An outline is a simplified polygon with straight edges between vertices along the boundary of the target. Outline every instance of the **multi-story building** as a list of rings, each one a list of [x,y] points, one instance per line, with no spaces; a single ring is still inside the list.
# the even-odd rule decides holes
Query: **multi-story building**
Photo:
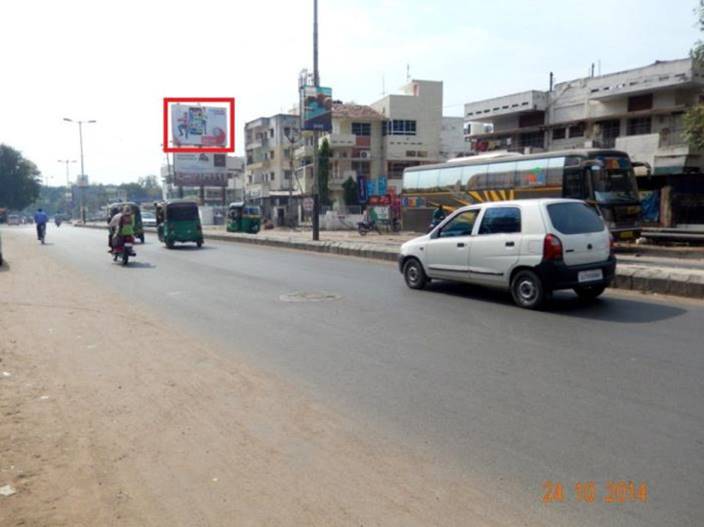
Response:
[[[555,150],[576,147],[605,147],[626,151],[634,161],[644,163],[648,168],[639,179],[641,189],[657,192],[661,203],[661,223],[669,225],[673,223],[704,222],[704,175],[704,153],[692,150],[683,136],[683,116],[689,107],[704,100],[704,71],[689,59],[660,61],[648,66],[615,73],[584,78],[559,83],[547,91],[528,91],[465,104],[465,120],[469,122],[490,123],[493,129],[489,132],[472,133],[467,137],[475,153],[493,150],[524,151],[528,149]]]
[[[245,124],[245,147],[246,153],[245,186],[246,199],[261,206],[264,216],[280,225],[284,224],[289,208],[289,199],[296,201],[300,198],[302,190],[295,180],[293,173],[294,169],[293,156],[294,147],[299,139],[299,116],[291,114],[279,114],[269,117],[261,117]]]

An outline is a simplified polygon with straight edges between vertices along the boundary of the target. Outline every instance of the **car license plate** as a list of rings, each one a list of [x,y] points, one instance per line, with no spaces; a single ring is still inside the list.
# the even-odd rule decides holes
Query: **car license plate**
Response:
[[[603,280],[603,271],[600,269],[595,269],[591,270],[582,271],[578,273],[578,282],[583,283],[581,282],[586,282],[598,280]]]
[[[630,239],[634,238],[634,232],[632,231],[623,231],[622,233],[621,231],[619,238],[622,239]]]

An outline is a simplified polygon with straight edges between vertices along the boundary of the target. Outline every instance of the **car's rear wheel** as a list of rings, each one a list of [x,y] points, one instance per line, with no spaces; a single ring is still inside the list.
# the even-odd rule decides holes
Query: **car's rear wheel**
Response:
[[[419,290],[424,288],[429,281],[419,260],[411,258],[404,263],[403,271],[404,279],[409,288]]]
[[[574,288],[575,293],[579,296],[580,299],[587,300],[594,300],[599,296],[605,291],[606,287],[605,285],[596,285],[592,286],[581,286]]]
[[[535,272],[528,270],[523,270],[516,273],[512,280],[510,289],[514,302],[520,307],[528,309],[539,309],[551,295],[545,288],[540,278]]]

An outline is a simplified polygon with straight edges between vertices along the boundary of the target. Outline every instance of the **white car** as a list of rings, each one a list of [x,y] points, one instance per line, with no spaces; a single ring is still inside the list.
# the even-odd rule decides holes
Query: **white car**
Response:
[[[153,213],[149,212],[142,212],[141,215],[142,219],[142,223],[144,227],[156,227],[157,223],[156,221],[156,217]]]
[[[429,233],[404,243],[399,254],[399,266],[408,286],[414,289],[422,289],[432,279],[461,281],[509,290],[516,304],[522,307],[533,309],[540,307],[550,296],[553,290],[572,289],[582,298],[593,299],[600,295],[614,278],[616,262],[612,248],[612,238],[602,219],[593,208],[581,201],[570,199],[535,199],[484,203],[464,207],[455,211]]]

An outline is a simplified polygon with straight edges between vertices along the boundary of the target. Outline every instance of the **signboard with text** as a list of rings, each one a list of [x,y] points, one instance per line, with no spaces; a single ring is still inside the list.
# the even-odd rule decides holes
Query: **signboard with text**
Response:
[[[226,186],[228,181],[228,176],[226,164],[227,160],[225,154],[199,153],[174,154],[174,184],[178,186]]]

